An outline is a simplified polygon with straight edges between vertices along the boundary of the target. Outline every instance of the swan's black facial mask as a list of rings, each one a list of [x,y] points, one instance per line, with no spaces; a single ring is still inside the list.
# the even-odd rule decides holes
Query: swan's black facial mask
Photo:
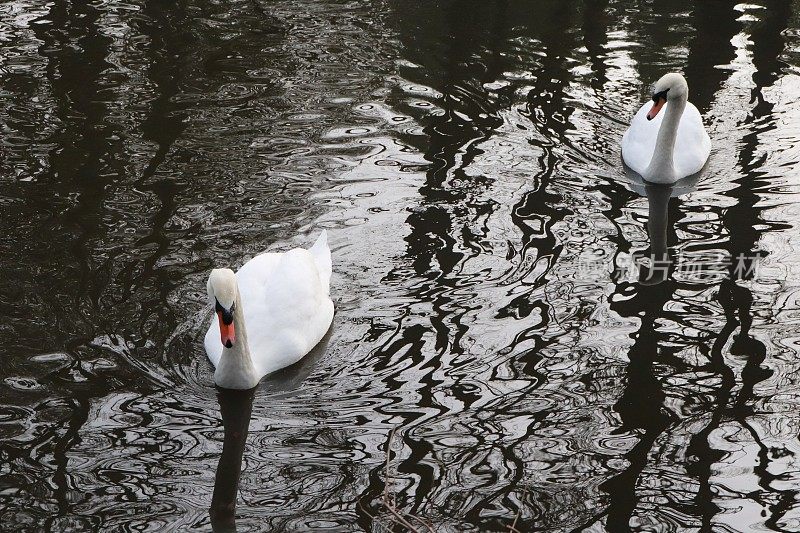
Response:
[[[230,325],[233,321],[233,313],[235,309],[235,302],[229,310],[224,308],[219,302],[219,301],[215,299],[216,303],[215,307],[215,311],[221,316],[222,322],[226,325]]]

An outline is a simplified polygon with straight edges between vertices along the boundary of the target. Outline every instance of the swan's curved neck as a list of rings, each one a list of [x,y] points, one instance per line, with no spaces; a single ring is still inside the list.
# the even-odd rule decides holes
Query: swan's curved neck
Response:
[[[652,159],[647,169],[645,178],[649,181],[659,183],[673,183],[675,179],[675,171],[673,161],[673,153],[679,125],[687,102],[687,97],[684,95],[666,103],[664,112],[665,114],[657,136],[656,145]]]
[[[233,323],[235,327],[235,344],[230,348],[224,346],[220,361],[215,372],[215,382],[221,387],[235,389],[249,389],[256,386],[260,379],[254,367],[250,352],[243,308],[237,285],[235,303],[233,315]]]

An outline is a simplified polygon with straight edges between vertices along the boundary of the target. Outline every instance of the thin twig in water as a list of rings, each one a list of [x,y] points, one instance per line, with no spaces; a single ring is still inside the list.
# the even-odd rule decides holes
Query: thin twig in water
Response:
[[[395,426],[391,431],[389,435],[387,446],[385,468],[385,481],[382,499],[384,505],[395,521],[413,533],[423,533],[409,521],[409,518],[422,524],[429,533],[434,533],[432,526],[422,519],[412,515],[401,512],[397,507],[392,494],[390,490],[392,479],[390,467],[391,465],[391,449],[397,427]]]
[[[431,523],[421,517],[415,516],[417,515],[407,514],[408,517],[417,521],[430,533],[433,533],[434,531],[433,527],[432,527]]]
[[[388,525],[386,524],[376,516],[370,513],[363,505],[360,500],[358,503],[359,508],[373,521],[380,525],[387,531],[391,531],[391,524]]]
[[[521,508],[521,504],[518,508],[518,509],[513,522],[509,527],[509,533],[521,533],[516,527],[518,520],[520,516],[522,507]],[[523,498],[526,494],[525,490],[523,491]]]

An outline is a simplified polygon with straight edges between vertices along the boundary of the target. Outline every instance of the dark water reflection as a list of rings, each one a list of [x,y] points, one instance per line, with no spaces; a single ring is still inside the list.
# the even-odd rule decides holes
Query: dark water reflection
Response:
[[[370,515],[386,519],[381,495],[391,489],[400,510],[430,519],[438,531],[506,530],[519,513],[518,530],[799,530],[797,353],[800,192],[794,175],[800,160],[800,38],[797,2],[758,0],[754,3],[604,0],[520,2],[263,2],[256,0],[201,2],[46,2],[22,0],[0,5],[0,251],[0,361],[0,522],[20,531],[211,529],[210,508],[224,438],[217,395],[202,347],[206,274],[213,265],[237,265],[262,250],[307,243],[322,228],[328,228],[335,258],[334,296],[338,309],[328,346],[300,372],[272,377],[255,391],[238,487],[237,530],[380,530]],[[623,173],[618,144],[627,121],[646,95],[647,85],[670,68],[684,73],[715,144],[710,162],[697,186],[677,192],[639,191]],[[672,267],[659,283],[643,283],[626,265],[666,246]],[[385,487],[384,467],[390,430],[397,425],[392,481]],[[689,276],[685,265],[716,262],[716,275]]]
[[[223,449],[217,467],[213,494],[209,511],[213,531],[236,531],[235,514],[242,463],[256,389],[246,390],[218,389],[218,400],[224,428],[224,438]]]

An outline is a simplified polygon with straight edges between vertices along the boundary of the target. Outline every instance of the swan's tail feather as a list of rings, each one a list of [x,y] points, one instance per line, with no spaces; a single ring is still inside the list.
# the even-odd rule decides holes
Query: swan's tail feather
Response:
[[[309,250],[313,257],[317,267],[323,287],[328,291],[332,272],[332,264],[331,253],[328,244],[326,231],[324,229],[314,244]]]

